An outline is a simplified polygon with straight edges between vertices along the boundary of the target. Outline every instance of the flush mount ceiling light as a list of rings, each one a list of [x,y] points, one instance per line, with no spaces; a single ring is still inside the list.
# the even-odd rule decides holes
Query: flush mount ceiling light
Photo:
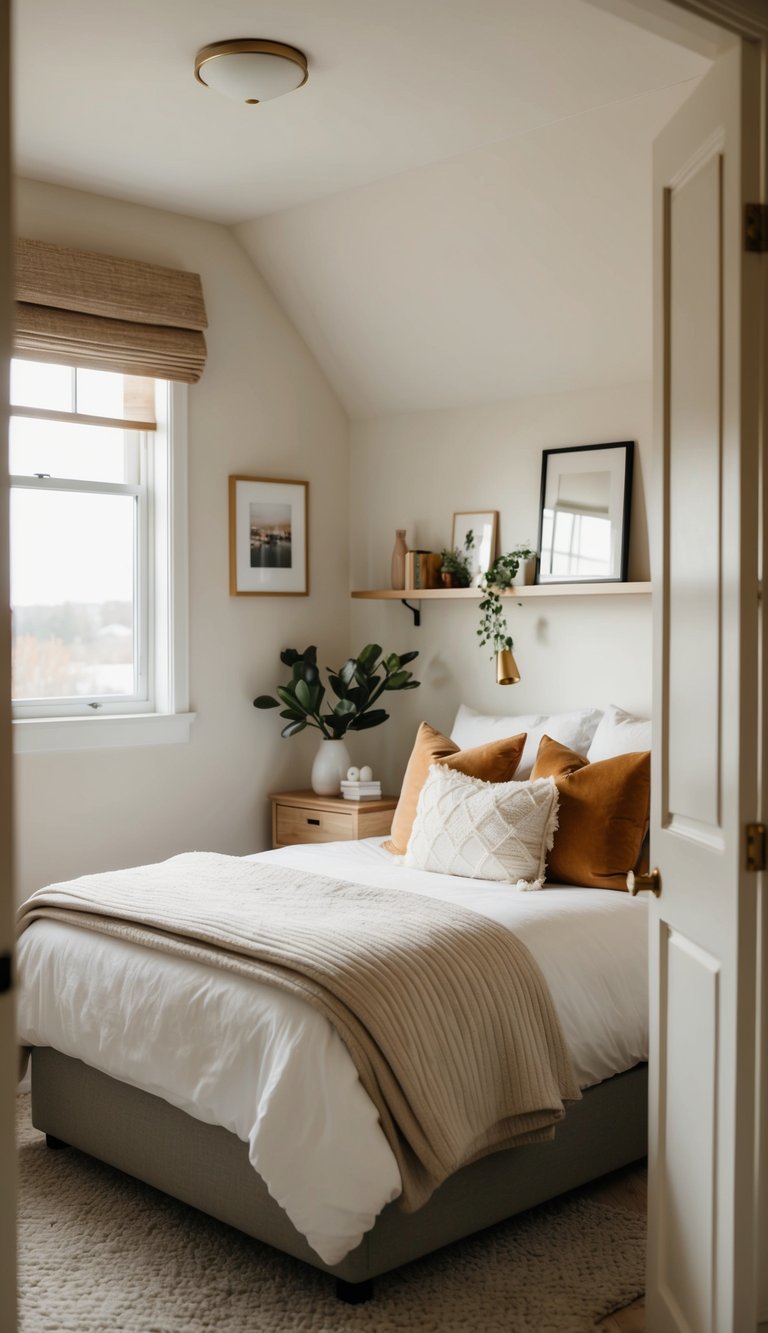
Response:
[[[308,80],[307,56],[294,47],[275,41],[245,38],[228,40],[209,44],[198,52],[195,59],[195,77],[203,84],[236,101],[255,104],[272,99],[299,88]]]

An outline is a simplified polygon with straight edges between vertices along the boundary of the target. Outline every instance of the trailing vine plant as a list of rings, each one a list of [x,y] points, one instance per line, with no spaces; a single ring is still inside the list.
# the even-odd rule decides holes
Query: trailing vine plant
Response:
[[[509,634],[505,616],[502,608],[501,593],[512,586],[521,562],[534,557],[536,553],[526,547],[519,547],[514,550],[499,556],[482,576],[480,587],[484,595],[479,605],[480,615],[480,625],[477,631],[479,646],[492,645],[492,656],[505,649],[512,650],[514,642]]]

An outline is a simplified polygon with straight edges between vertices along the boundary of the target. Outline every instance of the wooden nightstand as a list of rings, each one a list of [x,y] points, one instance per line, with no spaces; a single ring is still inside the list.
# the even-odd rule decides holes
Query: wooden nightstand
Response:
[[[310,790],[271,794],[272,808],[272,835],[274,848],[298,844],[360,839],[368,837],[386,836],[390,833],[393,813],[399,798],[390,796],[368,801],[352,801],[339,797],[321,797]]]

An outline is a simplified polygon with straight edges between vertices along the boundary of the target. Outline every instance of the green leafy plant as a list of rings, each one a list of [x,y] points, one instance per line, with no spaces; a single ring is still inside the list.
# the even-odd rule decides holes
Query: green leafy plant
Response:
[[[457,587],[466,587],[470,585],[472,575],[470,559],[470,555],[474,547],[474,535],[473,530],[469,529],[465,536],[463,551],[456,547],[450,549],[446,548],[441,551],[441,572],[453,575]]]
[[[534,557],[536,553],[526,547],[519,547],[514,550],[499,556],[482,577],[480,586],[484,595],[479,605],[480,615],[480,626],[477,631],[479,646],[492,645],[492,656],[499,651],[513,648],[513,640],[509,634],[505,616],[502,609],[501,594],[512,586],[521,562]]]
[[[444,549],[441,553],[441,572],[453,574],[457,587],[468,587],[471,580],[471,571],[468,556],[459,551],[457,547],[452,549]]]
[[[298,734],[308,726],[316,727],[326,739],[341,739],[348,730],[357,731],[368,730],[385,722],[390,716],[383,708],[372,708],[384,693],[417,688],[420,684],[405,667],[419,655],[417,651],[383,656],[381,646],[369,643],[357,657],[351,657],[337,670],[326,668],[331,694],[327,695],[317,664],[317,648],[309,645],[303,652],[289,648],[280,653],[280,660],[290,669],[291,677],[287,684],[276,688],[277,698],[262,694],[252,701],[255,708],[268,709],[283,706],[279,716],[287,721],[280,735],[287,737]],[[331,695],[336,701],[330,706]]]

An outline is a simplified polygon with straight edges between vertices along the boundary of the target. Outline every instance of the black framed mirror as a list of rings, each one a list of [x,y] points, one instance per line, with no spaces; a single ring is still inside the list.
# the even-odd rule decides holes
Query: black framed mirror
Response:
[[[539,554],[537,580],[538,584],[581,582],[626,581],[627,573],[634,442],[630,441],[543,450],[538,545]]]

